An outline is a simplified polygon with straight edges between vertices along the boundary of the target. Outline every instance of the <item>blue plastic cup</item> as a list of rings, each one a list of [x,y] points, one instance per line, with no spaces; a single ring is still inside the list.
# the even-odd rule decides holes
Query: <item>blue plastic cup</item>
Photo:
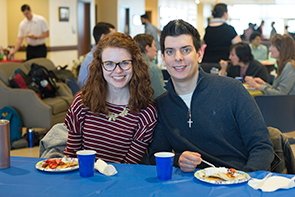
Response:
[[[241,77],[235,77],[235,79],[236,79],[243,83],[243,78]]]
[[[92,177],[94,174],[94,169],[95,157],[96,151],[90,150],[80,150],[82,151],[77,151],[76,153],[78,157],[79,166],[79,170],[80,176],[85,178],[88,177]]]
[[[159,180],[170,180],[172,177],[173,162],[174,156],[175,154],[171,152],[159,152],[154,154],[156,161],[157,175]]]

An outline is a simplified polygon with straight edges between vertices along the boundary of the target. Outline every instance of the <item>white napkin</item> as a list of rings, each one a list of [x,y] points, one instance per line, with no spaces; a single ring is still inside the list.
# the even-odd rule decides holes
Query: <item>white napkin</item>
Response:
[[[287,189],[295,187],[295,181],[294,183],[295,177],[295,176],[291,179],[285,177],[279,176],[272,176],[264,180],[264,182],[260,187],[256,188],[254,187],[261,182],[263,179],[258,179],[252,178],[248,183],[248,185],[254,189],[260,189],[264,192],[271,192],[275,191],[279,189]]]
[[[108,164],[102,160],[100,159],[98,159],[95,164],[94,167],[96,169],[101,173],[105,175],[110,176],[117,174],[117,172],[116,168],[112,165]]]

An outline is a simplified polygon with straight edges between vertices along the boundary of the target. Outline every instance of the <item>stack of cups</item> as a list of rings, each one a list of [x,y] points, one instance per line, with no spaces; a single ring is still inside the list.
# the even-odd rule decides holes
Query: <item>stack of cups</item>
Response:
[[[156,162],[157,174],[159,180],[170,180],[172,177],[173,162],[174,156],[175,154],[171,152],[159,152],[154,154]]]
[[[0,119],[0,169],[2,169],[9,168],[10,166],[10,123],[8,120]]]
[[[79,170],[80,176],[85,178],[90,177],[92,177],[94,174],[94,169],[95,157],[96,151],[90,150],[79,150],[81,151],[77,151],[76,153],[78,157],[79,166]]]

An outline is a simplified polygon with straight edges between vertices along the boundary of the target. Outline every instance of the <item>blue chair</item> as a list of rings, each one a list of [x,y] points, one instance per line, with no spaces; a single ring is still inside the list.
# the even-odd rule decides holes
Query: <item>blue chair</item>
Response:
[[[295,131],[295,95],[264,95],[262,96],[255,96],[254,98],[261,112],[267,126],[269,126],[277,128],[283,133],[285,133]],[[290,145],[291,144],[295,144],[295,139],[289,138]]]
[[[67,84],[70,88],[72,92],[73,96],[79,91],[81,90],[81,89],[78,84],[75,78],[67,78],[66,81]]]

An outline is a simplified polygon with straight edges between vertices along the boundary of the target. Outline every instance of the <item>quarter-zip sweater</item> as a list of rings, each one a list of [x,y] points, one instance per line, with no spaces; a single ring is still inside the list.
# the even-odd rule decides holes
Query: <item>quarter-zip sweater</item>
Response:
[[[227,77],[210,75],[200,69],[197,85],[193,93],[190,110],[192,123],[190,129],[188,114],[189,109],[180,97],[176,93],[171,80],[170,79],[165,87],[167,91],[156,99],[158,112],[158,122],[154,132],[153,140],[149,147],[149,158],[151,164],[155,164],[154,153],[161,151],[175,151],[174,165],[178,167],[178,160],[180,155],[185,151],[199,152],[202,158],[218,166],[233,168],[246,171],[269,170],[274,156],[273,150],[268,131],[260,112],[253,98],[238,80]],[[208,166],[202,163],[196,168],[203,168]]]

